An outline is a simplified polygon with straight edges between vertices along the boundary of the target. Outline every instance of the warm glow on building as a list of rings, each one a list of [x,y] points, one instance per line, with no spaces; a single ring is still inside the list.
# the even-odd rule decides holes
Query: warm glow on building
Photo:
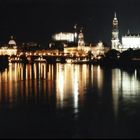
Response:
[[[15,40],[13,40],[13,36],[11,36],[11,38],[9,42],[8,41],[8,45],[4,46],[3,45],[0,49],[0,55],[9,55],[9,56],[13,55],[17,55],[17,48]]]
[[[17,53],[17,49],[13,48],[2,47],[0,50],[0,55],[7,55],[11,56],[12,55],[16,55]]]

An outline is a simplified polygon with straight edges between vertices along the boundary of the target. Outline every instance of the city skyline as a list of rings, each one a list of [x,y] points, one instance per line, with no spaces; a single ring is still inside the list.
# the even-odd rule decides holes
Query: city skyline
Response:
[[[0,125],[0,138],[63,138],[140,138],[140,54],[140,0],[124,0],[120,1],[114,0],[0,0]]]
[[[99,1],[95,0],[95,1],[88,0],[86,1],[82,1],[78,0],[74,1],[67,0],[67,2],[63,0],[56,1],[56,0],[51,1],[49,0],[34,0],[36,1],[28,0],[8,0],[4,1],[0,1],[0,16],[1,20],[0,27],[0,42],[5,42],[9,40],[8,36],[14,35],[18,42],[34,41],[39,42],[44,44],[48,44],[51,39],[52,34],[56,32],[69,32],[73,31],[73,27],[76,23],[80,26],[85,26],[83,31],[85,35],[85,40],[88,42],[98,43],[101,40],[109,45],[111,45],[112,20],[114,16],[114,12],[116,11],[119,22],[119,30],[120,34],[119,38],[126,33],[128,29],[133,33],[140,33],[140,20],[139,9],[138,5],[140,4],[138,0],[131,1],[133,0],[125,0],[121,2],[113,0]]]

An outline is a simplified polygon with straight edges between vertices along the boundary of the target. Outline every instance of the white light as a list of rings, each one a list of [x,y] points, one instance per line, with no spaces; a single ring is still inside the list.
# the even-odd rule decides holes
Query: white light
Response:
[[[74,112],[77,113],[78,111],[78,93],[79,95],[78,88],[78,75],[77,68],[74,72],[74,83],[73,81],[74,85]]]
[[[53,36],[54,39],[60,41],[61,40],[62,41],[66,41],[73,42],[74,40],[75,35],[72,33],[61,33],[63,32],[56,34]]]
[[[136,36],[125,36],[123,37],[122,38],[122,44],[124,48],[140,48],[140,37]]]

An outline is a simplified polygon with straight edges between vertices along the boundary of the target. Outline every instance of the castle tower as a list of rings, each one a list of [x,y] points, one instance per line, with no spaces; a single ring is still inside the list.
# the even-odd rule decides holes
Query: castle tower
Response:
[[[112,25],[113,23],[112,32],[112,41],[111,39],[112,42],[111,49],[117,49],[115,50],[119,49],[119,44],[120,46],[119,39],[119,35],[118,24],[118,20],[116,14],[115,12],[113,21]]]
[[[78,49],[81,50],[85,47],[84,36],[81,28],[79,35],[78,36]]]

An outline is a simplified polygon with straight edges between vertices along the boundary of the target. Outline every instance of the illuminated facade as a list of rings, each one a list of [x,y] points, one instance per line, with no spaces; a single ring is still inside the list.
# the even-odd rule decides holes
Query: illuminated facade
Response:
[[[5,47],[2,47],[0,50],[0,55],[7,55],[11,56],[12,55],[16,55],[17,53],[17,49]]]
[[[122,36],[122,50],[126,50],[130,48],[135,49],[140,49],[140,36],[138,35],[124,35],[126,36]]]
[[[64,47],[64,53],[77,54],[85,54],[89,52],[90,50],[91,52],[91,47],[89,46],[85,46],[84,35],[82,31],[82,28],[77,36],[74,36],[78,38],[77,42],[78,40],[78,46],[75,46],[69,47],[70,46]]]
[[[118,23],[118,19],[117,18],[116,13],[115,13],[113,21],[112,37],[111,43],[112,41],[111,49],[113,49],[117,50],[121,52],[126,50],[130,48],[135,49],[140,49],[140,35],[131,35],[128,29],[128,33],[124,36],[122,36],[122,44],[120,44],[119,37]]]
[[[118,50],[120,48],[119,35],[118,22],[118,20],[115,12],[113,22],[112,36],[112,41],[111,39],[112,45],[111,46],[112,48],[110,49],[114,49]]]
[[[14,39],[13,40],[13,36],[11,36],[11,38],[9,42],[8,41],[8,45],[12,46],[13,48],[13,46],[16,47],[16,43]]]
[[[62,32],[61,33],[57,33],[52,36],[53,40],[58,41],[64,41],[71,42],[75,42],[76,39],[77,41],[77,33],[75,32],[76,33],[72,33],[64,32],[66,33]]]
[[[104,47],[103,42],[99,41],[101,42],[98,42],[93,52],[96,57],[101,55],[105,55],[105,52],[107,52],[107,48]]]
[[[12,35],[10,40],[11,41],[9,41],[7,46],[2,46],[0,49],[0,55],[7,55],[11,56],[12,55],[16,55],[17,53],[17,48],[15,40],[14,41],[13,37]]]
[[[56,34],[52,37],[56,40],[61,41],[68,40],[66,41],[70,40],[69,41],[71,40],[72,42],[72,38],[70,37],[74,37],[77,38],[77,41],[75,40],[77,43],[66,44],[66,46],[63,42],[64,46],[63,52],[66,54],[76,55],[78,56],[87,55],[90,51],[93,55],[94,54],[95,57],[101,55],[105,55],[103,54],[109,50],[105,47],[104,48],[103,42],[100,41],[100,42],[93,46],[92,47],[90,43],[90,46],[88,43],[88,46],[85,42],[84,37],[84,35],[81,27],[79,34],[78,32],[78,35],[76,31],[75,32],[75,37],[73,33],[73,36],[68,36],[72,34],[65,34],[61,32],[62,33]],[[52,44],[50,44],[49,47],[52,48]],[[74,42],[74,39],[73,40]]]
[[[80,32],[78,36],[78,48],[79,50],[83,50],[85,46],[84,37],[82,30],[80,30]]]

